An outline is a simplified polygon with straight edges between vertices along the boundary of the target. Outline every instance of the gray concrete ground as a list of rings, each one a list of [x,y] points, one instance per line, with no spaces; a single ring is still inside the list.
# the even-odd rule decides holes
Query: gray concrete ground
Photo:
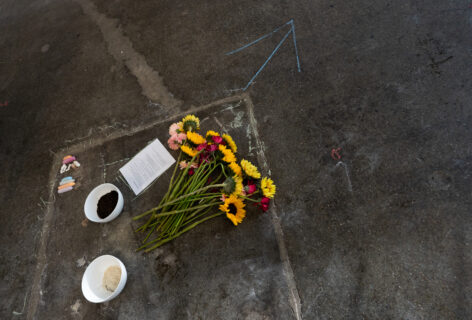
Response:
[[[467,1],[285,1],[193,1],[3,0],[0,5],[0,193],[2,206],[0,217],[0,319],[470,319],[472,315],[471,195],[471,83],[470,74],[472,9]],[[155,136],[163,140],[169,121],[191,109],[211,123],[219,119],[241,140],[252,139],[242,150],[275,178],[279,191],[273,208],[265,215],[253,215],[237,229],[217,219],[147,256],[131,252],[139,240],[133,235],[130,217],[157,200],[161,192],[157,183],[154,192],[134,201],[128,191],[124,214],[111,224],[82,226],[82,204],[89,189],[103,181],[114,181],[119,164],[108,165],[131,156]],[[80,278],[88,262],[103,253],[114,253],[130,266],[129,283],[120,297],[105,305],[90,305],[80,294]],[[302,72],[297,72],[293,43],[288,39],[245,94],[235,89],[243,88],[280,40],[287,29],[233,56],[225,54],[294,18]],[[67,152],[75,152],[83,161],[78,189],[59,197],[52,194],[57,183],[58,160]],[[341,159],[332,159],[331,149],[341,148]]]

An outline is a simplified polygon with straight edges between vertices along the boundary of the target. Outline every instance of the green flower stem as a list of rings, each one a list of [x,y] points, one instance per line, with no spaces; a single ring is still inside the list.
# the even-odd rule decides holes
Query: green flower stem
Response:
[[[158,225],[154,225],[148,233],[144,240],[141,242],[145,243],[146,243],[146,242],[151,235],[155,230],[157,226]]]
[[[172,187],[174,178],[177,171],[177,169],[179,166],[180,160],[182,155],[182,151],[180,151],[179,154],[176,164],[174,168],[174,170],[170,181],[169,186],[167,193],[169,193]]]
[[[133,218],[133,220],[136,220],[145,216],[151,213],[154,213],[158,210],[155,208],[153,208],[149,210],[140,215],[138,218]],[[150,223],[154,220],[153,216],[151,216],[145,224],[140,228],[136,231],[140,230],[142,231],[146,230]],[[169,189],[162,199],[161,200],[158,206],[158,207],[161,206],[162,203],[166,201],[169,196],[171,188],[169,188]],[[179,179],[181,178],[179,174]],[[161,211],[165,211],[167,210],[163,210]]]
[[[229,177],[226,173],[223,163],[219,163],[219,165],[221,168],[222,172],[227,179]]]
[[[178,210],[175,210],[167,212],[156,214],[153,215],[156,217],[161,217],[170,215],[174,215],[178,213],[184,212],[195,209],[202,208],[210,206],[211,205],[200,205],[202,206],[197,206],[195,207]]]
[[[167,202],[159,204],[158,206],[151,209],[139,215],[132,218],[134,220],[138,220],[150,214],[151,213],[153,213],[159,209],[164,208],[164,207],[178,202],[179,201],[199,192],[207,190],[211,188],[225,187],[224,186],[224,184],[213,184],[215,185],[205,186],[207,187],[202,187],[198,189]],[[180,177],[180,178],[176,183],[176,185],[180,185],[182,181],[182,177]],[[205,177],[208,177],[216,168],[215,166]],[[187,167],[183,175],[186,175]],[[189,182],[194,179],[189,179]]]
[[[195,216],[198,213],[204,210],[204,213],[197,216],[198,217],[200,217],[204,215],[209,212],[212,208],[213,207],[210,207],[205,210],[206,209],[205,208],[201,208],[194,211],[189,217],[191,216]],[[165,231],[167,232],[161,232],[158,237],[160,239],[164,238],[167,236],[171,235],[170,231]],[[189,218],[187,217],[186,216],[184,220],[185,222],[180,227],[184,226],[184,225],[188,224]],[[214,205],[217,202],[213,202]],[[195,220],[195,219],[196,218],[192,219]]]
[[[200,224],[208,220],[221,215],[223,214],[223,212],[219,212],[219,213],[209,216],[198,221],[185,228],[181,231],[168,238],[164,239],[160,241],[152,247],[145,250],[145,252],[147,252],[151,251],[168,242],[188,231]],[[137,250],[141,250],[145,248],[149,245],[153,243],[154,242],[150,242],[145,245],[144,245],[137,249]]]
[[[174,196],[178,196],[177,195],[185,190],[187,185],[189,184],[192,179],[189,179],[185,185],[184,187],[180,188],[174,188]],[[189,164],[193,163],[193,162],[197,156],[199,156],[202,151],[203,153],[203,150],[199,150],[196,155],[192,157],[192,158],[189,163]],[[190,168],[190,165],[189,165],[184,169],[183,176],[184,177],[186,177]],[[201,166],[197,169],[197,171],[199,170]],[[181,181],[180,180],[179,187],[180,187],[180,185]]]
[[[202,203],[200,202],[204,201],[208,201],[208,199],[197,197],[201,194],[198,194],[194,196],[189,196],[182,200],[180,201],[185,202],[185,206],[191,209],[196,207],[195,206]],[[172,234],[176,233],[180,228],[181,225],[184,220],[184,218],[190,213],[188,212],[185,212],[181,213],[177,214],[179,215],[174,216],[174,222],[172,226],[172,228],[170,232]],[[195,190],[195,188],[199,188],[201,186],[206,182],[204,181],[200,182],[202,183],[192,183],[192,186],[190,190]],[[211,197],[207,197],[205,198],[209,198]]]
[[[168,205],[174,204],[195,194],[197,194],[202,191],[205,191],[211,188],[216,188],[225,186],[224,182],[223,184],[216,184],[203,187],[200,188],[192,192],[179,197],[173,200],[163,204],[148,211],[138,216],[134,217],[133,216],[133,220],[137,220],[146,215],[150,213],[151,211],[160,209],[161,208]]]
[[[181,194],[185,195],[192,191],[196,189],[195,187],[198,183],[202,173],[206,171],[208,166],[209,165],[203,164],[197,169],[193,176],[189,177],[189,179],[186,185],[181,189],[177,195],[181,195]]]
[[[159,206],[164,202],[166,201],[169,196],[170,192],[172,188],[172,182],[175,176],[177,165],[174,169],[174,170],[173,174],[171,178],[171,182],[167,191],[163,198],[161,200],[159,204]],[[148,222],[136,230],[137,231],[142,231],[146,230],[150,223],[151,223],[153,219],[152,217],[147,221]],[[154,208],[153,208],[140,215],[143,217],[151,213],[153,213],[157,210]],[[179,156],[179,160],[180,160],[181,154],[180,152]],[[180,172],[178,177],[179,179],[180,177]],[[138,219],[133,219],[136,220]]]
[[[173,190],[171,194],[171,198],[174,198],[175,194],[179,191],[180,191],[180,185],[184,179],[187,175],[190,168],[190,166],[187,166],[181,174],[181,175],[178,181],[174,186],[172,190]],[[204,150],[200,150],[202,151],[196,152],[198,153],[194,156],[192,158],[189,163],[193,163],[194,159]]]
[[[161,232],[166,232],[175,225],[177,219],[176,215],[171,215],[162,217],[158,217],[154,216],[157,221],[164,220],[165,220],[165,222],[160,229]],[[167,206],[165,211],[162,212],[167,212],[179,210],[189,210],[189,205],[186,201],[182,201],[178,203],[173,205]],[[182,214],[184,213],[180,213],[178,214]]]
[[[160,219],[165,221],[161,222],[158,217],[155,222],[150,226],[152,227],[156,226],[160,223],[159,227],[155,229],[160,230],[158,238],[161,239],[171,235],[180,230],[184,222],[188,221],[188,217],[192,217],[206,208],[202,205],[200,209],[195,209],[197,206],[192,206],[194,202],[193,200],[190,205],[180,206],[178,207],[189,207],[189,211],[194,210],[190,215],[188,212],[178,213],[180,214],[170,216],[160,217]],[[206,211],[213,209],[211,208],[219,201],[215,201],[215,198],[219,197],[222,195],[209,194],[212,196],[200,199],[198,199],[200,204],[202,200],[206,201],[203,203],[211,205]],[[144,242],[146,242],[149,238],[147,236]]]
[[[244,196],[240,195],[239,197],[246,200],[253,202],[257,202],[257,203],[261,201],[259,200],[251,199],[251,198]]]
[[[209,211],[213,209],[213,207],[210,207],[202,213],[195,215],[192,217],[187,218],[183,224],[182,223],[182,227],[183,227],[196,220],[206,215]],[[215,204],[216,206],[216,203]]]

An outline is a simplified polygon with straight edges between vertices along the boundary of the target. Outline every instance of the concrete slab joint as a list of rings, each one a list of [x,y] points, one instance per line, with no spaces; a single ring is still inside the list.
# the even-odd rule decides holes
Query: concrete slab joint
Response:
[[[142,94],[154,102],[157,102],[167,109],[179,107],[183,102],[176,98],[166,87],[162,78],[159,73],[149,66],[144,56],[135,50],[132,43],[128,37],[124,36],[118,24],[118,21],[110,18],[98,11],[94,3],[88,0],[74,0],[81,6],[83,11],[99,28],[107,45],[108,51],[115,59],[118,63],[123,63],[136,78],[142,89]]]

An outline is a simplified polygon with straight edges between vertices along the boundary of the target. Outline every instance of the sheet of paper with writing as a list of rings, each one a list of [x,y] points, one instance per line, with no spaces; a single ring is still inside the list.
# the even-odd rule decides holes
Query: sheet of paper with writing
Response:
[[[158,139],[156,139],[142,150],[119,170],[135,194],[136,196],[144,190],[156,179],[175,163],[175,159],[171,155]]]

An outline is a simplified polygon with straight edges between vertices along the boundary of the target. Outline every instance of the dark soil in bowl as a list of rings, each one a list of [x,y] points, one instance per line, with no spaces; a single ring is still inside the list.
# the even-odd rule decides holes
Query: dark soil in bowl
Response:
[[[118,192],[116,191],[112,191],[104,195],[99,199],[97,207],[97,212],[98,216],[102,219],[104,219],[110,215],[113,211],[115,208],[118,201]]]

